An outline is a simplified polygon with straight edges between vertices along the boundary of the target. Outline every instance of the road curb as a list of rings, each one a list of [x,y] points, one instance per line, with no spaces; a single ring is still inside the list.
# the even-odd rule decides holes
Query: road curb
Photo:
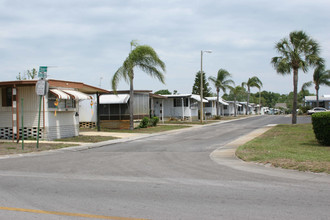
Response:
[[[330,183],[330,175],[323,173],[301,172],[301,171],[285,169],[276,167],[272,167],[268,165],[252,162],[247,162],[240,159],[236,156],[236,151],[238,147],[255,138],[259,136],[267,131],[275,125],[271,125],[266,127],[260,128],[253,131],[246,135],[242,136],[235,140],[213,151],[209,156],[211,160],[220,165],[226,166],[233,169],[254,173],[271,176],[274,177],[295,179],[295,180],[323,182]]]

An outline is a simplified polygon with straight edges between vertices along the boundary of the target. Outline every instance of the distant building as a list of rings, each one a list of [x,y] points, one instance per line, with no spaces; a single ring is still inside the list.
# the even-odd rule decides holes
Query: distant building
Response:
[[[319,96],[319,107],[322,107],[327,109],[330,110],[330,95],[322,95],[324,96]],[[316,96],[305,96],[305,105],[313,107],[316,107],[317,105],[317,103]]]
[[[162,95],[168,98],[164,100],[164,118],[167,120],[174,118],[184,120],[195,121],[199,119],[199,113],[201,102],[200,95],[190,94],[177,94],[173,95]],[[208,103],[207,99],[203,99],[203,103]]]

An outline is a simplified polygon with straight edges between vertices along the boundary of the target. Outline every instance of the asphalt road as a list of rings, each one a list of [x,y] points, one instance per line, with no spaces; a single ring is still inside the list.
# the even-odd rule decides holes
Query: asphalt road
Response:
[[[0,219],[86,219],[90,218],[127,219],[287,219],[330,219],[330,176],[323,174],[316,174],[282,170],[244,163],[248,169],[241,169],[216,163],[209,157],[213,151],[254,130],[270,124],[290,123],[292,119],[281,116],[259,116],[246,119],[197,128],[193,128],[90,149],[70,150],[17,158],[0,159]],[[310,118],[299,118],[298,122],[309,122]]]

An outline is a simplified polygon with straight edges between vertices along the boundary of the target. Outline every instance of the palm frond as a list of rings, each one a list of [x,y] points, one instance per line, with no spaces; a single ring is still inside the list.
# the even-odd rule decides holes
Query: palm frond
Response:
[[[127,82],[126,69],[125,70],[124,66],[121,66],[115,73],[112,78],[111,82],[112,88],[115,94],[116,94],[118,85],[121,78],[124,78]]]
[[[164,74],[155,67],[150,65],[140,64],[138,67],[143,71],[147,73],[150,76],[158,79],[158,80],[164,84],[165,84],[165,81]]]

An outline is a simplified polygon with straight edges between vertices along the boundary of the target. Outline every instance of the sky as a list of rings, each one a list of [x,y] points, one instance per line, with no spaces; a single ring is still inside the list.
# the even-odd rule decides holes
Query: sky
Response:
[[[133,88],[143,90],[154,90],[167,89],[172,92],[176,90],[180,93],[191,93],[195,75],[201,69],[201,50],[212,50],[212,53],[203,53],[203,69],[207,77],[216,75],[219,69],[223,68],[230,72],[236,86],[256,75],[263,83],[263,90],[286,94],[293,90],[293,75],[278,75],[270,62],[272,57],[279,55],[274,48],[276,43],[288,36],[291,31],[302,30],[319,43],[321,50],[320,56],[326,60],[326,68],[330,70],[330,0],[279,0],[275,1],[261,0],[185,0],[181,1],[169,0],[124,0],[0,0],[0,81],[16,80],[17,73],[49,65],[48,78],[61,80],[76,81],[110,90],[112,76],[121,65],[130,52],[130,41],[135,40],[141,45],[150,45],[166,64],[165,85],[136,68]],[[306,73],[299,71],[298,90],[304,82],[312,80],[313,68]],[[330,94],[330,87],[321,86],[320,95]],[[119,85],[119,90],[129,90],[129,85],[123,80]],[[310,87],[308,91],[315,93],[314,87]],[[258,92],[255,87],[251,92]],[[214,93],[215,88],[211,86]]]

